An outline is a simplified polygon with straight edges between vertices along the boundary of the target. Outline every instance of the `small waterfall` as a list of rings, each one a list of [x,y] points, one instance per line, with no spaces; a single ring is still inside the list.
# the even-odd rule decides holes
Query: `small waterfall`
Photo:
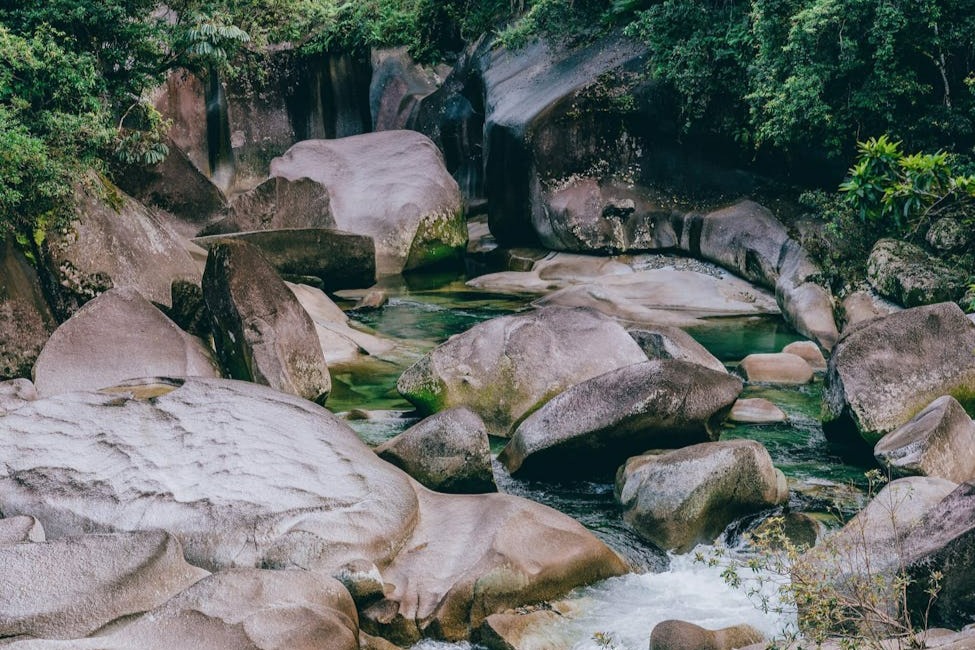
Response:
[[[447,168],[457,181],[464,197],[473,212],[477,212],[486,200],[485,182],[483,168],[484,90],[480,77],[472,76],[464,86],[463,92],[450,98],[445,104],[442,125],[442,144]]]
[[[209,173],[211,179],[221,190],[226,191],[233,186],[236,170],[235,156],[232,150],[227,96],[224,87],[216,70],[212,69],[207,74],[205,85],[206,121]]]
[[[345,53],[329,53],[324,56],[319,74],[320,92],[319,96],[323,106],[324,136],[331,139],[346,137],[372,131],[372,121],[369,103],[369,94],[372,71],[370,60]]]

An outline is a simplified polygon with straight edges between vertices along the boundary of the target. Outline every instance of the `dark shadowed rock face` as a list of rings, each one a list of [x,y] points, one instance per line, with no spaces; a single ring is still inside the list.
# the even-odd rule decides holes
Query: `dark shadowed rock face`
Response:
[[[905,424],[934,400],[945,395],[953,395],[964,404],[975,396],[975,328],[958,306],[950,302],[901,311],[851,328],[834,350],[828,366],[823,394],[824,414],[824,431],[832,441],[855,445],[859,436],[873,445],[884,435]]]
[[[880,464],[888,468],[894,476],[920,475],[943,478],[958,483],[975,479],[975,424],[954,397],[944,396],[931,403],[909,422],[881,439],[874,448],[874,454]]]
[[[424,635],[461,641],[490,614],[563,595],[572,588],[625,572],[622,561],[577,522],[547,507],[507,495],[446,495],[430,492],[369,450],[348,426],[316,404],[253,384],[228,380],[189,379],[182,382],[143,380],[102,393],[70,393],[32,402],[0,418],[0,511],[9,516],[34,512],[52,538],[92,532],[125,532],[150,528],[167,530],[181,542],[188,561],[211,570],[256,567],[308,570],[315,585],[329,584],[322,575],[348,576],[351,566],[387,587],[362,600],[362,624],[367,630],[409,645]],[[193,609],[242,626],[213,629],[206,620],[165,628],[137,627],[139,640],[160,634],[160,648],[189,647],[188,639],[212,631],[254,634],[272,630],[273,612],[250,621],[248,601],[266,611],[260,588],[240,591],[219,580],[205,598],[171,601],[162,607],[170,613]],[[306,648],[302,644],[252,645],[240,636],[214,648]],[[283,630],[307,629],[284,613]],[[153,643],[119,642],[118,648],[157,648]],[[288,595],[265,586],[266,593]],[[284,579],[292,571],[275,571]]]
[[[0,243],[0,380],[30,376],[31,369],[41,350],[54,328],[54,319],[43,295],[36,271],[23,254],[17,248],[10,237]]]
[[[904,545],[907,549],[910,574],[914,581],[908,589],[909,605],[916,614],[924,611],[928,601],[926,590],[931,586],[932,572],[941,571],[943,576],[937,598],[933,604],[930,625],[958,629],[975,621],[975,484],[968,482],[960,485],[936,505],[928,509],[924,517],[906,538]]]
[[[396,385],[400,393],[427,414],[457,406],[468,406],[481,417],[492,435],[509,436],[520,421],[550,399],[570,386],[617,368],[646,360],[646,356],[622,326],[609,318],[591,310],[556,307],[546,307],[528,313],[498,318],[482,323],[440,345],[404,372]]]
[[[466,408],[454,408],[435,414],[408,429],[375,449],[379,456],[404,470],[423,485],[434,491],[452,493],[477,493],[497,491],[493,475],[488,434],[483,422],[474,412]]]
[[[499,459],[511,473],[532,474],[548,474],[559,478],[596,472],[618,466],[628,457],[651,448],[674,448],[717,439],[722,422],[741,392],[742,384],[739,378],[688,362],[673,360],[656,360],[626,366],[572,386],[549,401],[520,424]]]
[[[294,295],[258,249],[242,241],[226,240],[211,246],[203,281],[204,296],[213,321],[213,332],[218,354],[227,373],[234,378],[252,381],[311,400],[324,401],[331,387],[331,380],[313,323]]]
[[[733,440],[698,444],[662,455],[647,455],[631,458],[619,470],[616,481],[616,495],[624,509],[624,519],[645,539],[664,549],[685,552],[700,542],[709,542],[738,517],[772,507],[788,500],[788,490],[784,476],[773,466],[769,454],[761,444],[751,440]]]
[[[216,243],[225,240],[243,241],[259,249],[267,261],[281,274],[296,276],[310,276],[320,279],[324,290],[331,291],[369,287],[375,283],[376,273],[375,245],[371,237],[326,228],[290,228],[281,230],[262,230],[196,238],[194,242],[208,249]]]
[[[963,296],[968,286],[968,276],[964,272],[948,266],[919,247],[910,243],[884,238],[876,243],[869,257],[867,267],[867,278],[873,288],[881,295],[905,307],[913,307],[947,301],[955,301]]]
[[[331,212],[339,229],[370,236],[376,241],[376,264],[379,275],[388,275],[452,259],[462,252],[467,243],[467,232],[460,193],[456,182],[445,169],[442,156],[433,143],[423,135],[410,131],[387,131],[334,140],[311,140],[298,143],[271,163],[271,176],[295,180],[306,177],[326,187],[330,198]]]
[[[134,289],[113,289],[92,300],[55,331],[39,356],[33,370],[34,382],[39,395],[46,396],[80,390],[93,390],[111,386],[132,378],[148,374],[170,377],[220,377],[220,372],[211,350],[198,339],[186,333]]]
[[[335,228],[335,221],[331,213],[328,191],[324,186],[307,178],[289,179],[274,176],[254,189],[234,198],[230,215],[207,230],[204,234],[217,234],[229,232],[282,229],[287,228]]]
[[[223,192],[190,157],[169,137],[166,142],[169,153],[163,161],[151,167],[130,166],[118,180],[120,186],[137,200],[160,207],[179,217],[181,222],[200,230],[211,218],[227,209],[227,199]]]

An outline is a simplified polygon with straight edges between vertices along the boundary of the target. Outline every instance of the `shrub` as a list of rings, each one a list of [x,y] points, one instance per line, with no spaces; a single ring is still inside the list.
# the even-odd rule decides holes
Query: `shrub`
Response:
[[[794,615],[798,627],[782,630],[782,640],[789,646],[807,640],[819,645],[829,640],[838,641],[842,648],[890,649],[892,640],[897,648],[923,648],[930,609],[940,590],[941,573],[933,572],[926,582],[927,607],[919,613],[908,606],[907,592],[913,582],[906,570],[905,554],[899,543],[908,532],[896,516],[897,505],[911,497],[909,490],[900,492],[880,492],[891,497],[880,501],[881,516],[889,524],[892,542],[879,549],[876,541],[868,538],[865,520],[855,517],[841,533],[827,537],[811,549],[795,545],[784,532],[784,519],[772,517],[748,537],[753,555],[745,560],[729,562],[722,573],[725,581],[733,587],[745,589],[763,611]],[[877,469],[867,473],[869,498],[876,498],[876,489],[886,481]],[[724,561],[721,551],[709,558],[699,555],[697,560],[715,564]],[[893,557],[893,562],[876,561],[878,550]]]
[[[955,157],[942,151],[932,154],[919,153],[904,154],[900,142],[893,142],[885,135],[858,143],[859,156],[846,181],[839,187],[846,201],[857,213],[861,221],[881,236],[887,235],[904,238],[916,237],[939,214],[960,204],[970,204],[975,198],[975,176],[960,174],[955,171]]]

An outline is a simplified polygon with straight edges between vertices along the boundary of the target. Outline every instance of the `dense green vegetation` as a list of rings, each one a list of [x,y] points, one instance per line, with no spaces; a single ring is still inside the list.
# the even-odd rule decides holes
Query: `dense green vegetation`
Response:
[[[965,0],[551,0],[174,0],[163,14],[154,0],[27,0],[0,0],[0,229],[23,231],[63,219],[72,188],[89,167],[109,173],[119,164],[154,163],[167,153],[161,135],[165,125],[144,98],[172,68],[187,67],[203,74],[216,66],[231,74],[235,49],[287,42],[304,51],[362,50],[374,46],[405,45],[421,62],[446,59],[483,34],[506,47],[519,47],[539,35],[553,35],[577,43],[617,29],[647,44],[649,72],[667,83],[678,98],[685,133],[737,143],[745,156],[768,152],[847,167],[856,155],[856,142],[888,134],[880,143],[902,142],[901,151],[929,151],[928,156],[902,156],[893,175],[866,178],[881,163],[857,163],[849,183],[867,183],[847,194],[863,199],[858,207],[831,196],[826,212],[857,212],[867,230],[881,234],[910,234],[906,224],[918,222],[917,210],[943,209],[947,202],[929,199],[940,191],[952,205],[967,188],[964,171],[975,140],[975,2]],[[934,185],[900,205],[906,186],[926,179]]]

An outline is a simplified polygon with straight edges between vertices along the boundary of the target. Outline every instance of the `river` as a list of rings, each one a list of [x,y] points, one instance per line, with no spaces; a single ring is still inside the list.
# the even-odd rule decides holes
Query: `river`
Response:
[[[788,614],[763,613],[742,589],[731,589],[721,578],[721,568],[694,561],[695,553],[670,557],[642,541],[622,522],[621,511],[613,496],[613,476],[586,481],[546,482],[513,479],[495,462],[495,477],[500,490],[546,504],[578,520],[629,561],[635,572],[572,592],[559,606],[567,611],[557,627],[538,630],[539,641],[574,650],[646,650],[651,629],[659,621],[674,618],[690,621],[711,629],[745,622],[772,637],[793,621]],[[473,291],[464,284],[464,278],[453,274],[425,275],[387,282],[390,303],[378,310],[349,312],[355,323],[399,342],[398,352],[385,359],[349,367],[333,367],[333,388],[328,408],[349,418],[349,423],[366,443],[374,447],[417,421],[409,416],[410,405],[399,396],[394,385],[402,371],[432,347],[482,321],[528,308],[531,298]],[[826,525],[834,525],[863,505],[865,468],[852,465],[830,452],[819,422],[821,378],[814,383],[798,387],[746,385],[743,397],[765,397],[784,410],[790,421],[773,425],[726,425],[721,439],[748,438],[762,442],[790,481],[790,511],[808,513]],[[749,353],[778,351],[788,343],[802,339],[777,317],[718,319],[689,332],[731,369]],[[754,520],[733,523],[720,543],[729,547],[731,556],[741,555],[740,535]],[[415,650],[461,650],[471,645],[423,641]],[[492,440],[493,452],[498,453],[506,441]],[[707,557],[710,546],[697,549]]]

